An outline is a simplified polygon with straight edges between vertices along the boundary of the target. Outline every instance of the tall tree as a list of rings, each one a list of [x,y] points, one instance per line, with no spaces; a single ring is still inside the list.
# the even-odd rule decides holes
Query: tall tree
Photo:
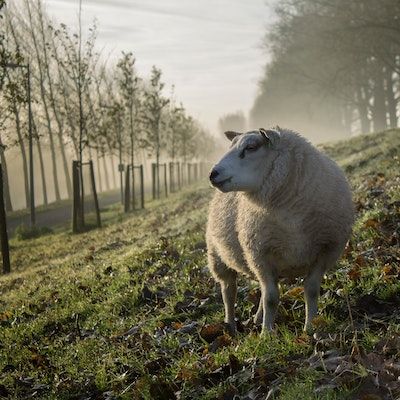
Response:
[[[164,84],[161,80],[162,71],[153,66],[150,79],[150,84],[144,89],[143,98],[143,109],[141,118],[142,118],[145,135],[142,139],[142,145],[149,151],[151,155],[155,156],[156,162],[156,177],[157,197],[160,197],[160,174],[159,172],[161,149],[165,136],[161,130],[161,121],[163,110],[168,104],[170,100],[162,96]]]
[[[40,47],[39,40],[38,40],[32,14],[30,2],[29,0],[25,0],[25,6],[28,14],[30,30],[30,34],[35,52],[37,72],[41,99],[43,106],[50,145],[53,181],[56,201],[61,199],[57,169],[57,157],[51,118],[50,113],[46,92],[45,81],[45,68],[44,64],[46,63],[45,58],[47,58],[47,53],[46,46]]]
[[[57,127],[57,134],[64,172],[68,198],[71,198],[72,194],[71,180],[69,172],[68,161],[67,161],[65,145],[63,137],[63,125],[61,113],[56,101],[54,85],[51,74],[52,73],[51,56],[49,53],[51,39],[50,37],[53,33],[52,29],[49,29],[49,22],[44,13],[42,1],[38,0],[36,9],[35,11],[37,15],[38,24],[41,37],[41,51],[43,59],[43,66],[47,80],[48,95],[52,111]],[[32,33],[33,32],[32,21],[30,17]],[[30,10],[29,4],[26,9]],[[46,102],[43,102],[43,103],[46,108]],[[45,115],[49,115],[49,112]]]
[[[135,150],[136,140],[138,133],[138,118],[140,105],[139,88],[139,79],[134,70],[135,59],[132,53],[126,53],[122,52],[122,57],[118,62],[117,67],[119,71],[117,77],[119,89],[123,100],[125,109],[127,110],[130,144],[130,164],[134,166],[135,160]]]

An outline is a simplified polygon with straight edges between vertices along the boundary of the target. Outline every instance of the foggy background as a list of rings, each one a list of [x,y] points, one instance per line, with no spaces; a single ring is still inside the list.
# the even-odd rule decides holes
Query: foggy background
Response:
[[[342,139],[362,133],[377,132],[398,126],[400,93],[400,3],[396,0],[355,0],[350,3],[344,0],[322,0],[276,1],[254,0],[250,2],[221,0],[216,1],[174,0],[82,0],[82,30],[85,39],[94,21],[97,28],[95,50],[101,54],[99,63],[108,63],[105,79],[116,80],[117,76],[112,75],[122,52],[132,52],[135,59],[134,70],[147,86],[155,64],[162,71],[163,93],[174,107],[183,104],[186,121],[191,131],[190,144],[199,151],[190,156],[210,162],[229,145],[223,135],[224,130],[243,131],[276,125],[294,130],[316,143]],[[11,115],[1,135],[1,141],[5,146],[11,198],[15,210],[25,205],[22,163],[14,133],[14,121]],[[78,28],[78,0],[42,0],[46,15],[55,21],[55,27],[64,22],[73,34]],[[41,120],[41,140],[49,201],[54,201],[50,152],[44,114],[42,109],[36,117]],[[61,198],[66,198],[65,177],[62,172],[61,153],[56,143],[55,154]],[[40,4],[26,0],[16,0],[9,4],[26,24],[26,4]],[[148,164],[154,160],[154,152],[141,149],[140,161],[146,165],[145,174],[149,179]],[[68,134],[63,132],[68,166],[75,157]],[[118,178],[116,149],[114,144],[114,167],[109,153],[105,163]],[[26,105],[21,105],[22,131],[27,134]],[[41,179],[36,177],[37,204],[41,203]],[[107,128],[109,137],[115,141],[116,127],[115,121]],[[26,27],[18,21],[10,23],[10,28],[23,31]],[[161,160],[168,161],[171,155],[162,148]],[[70,113],[76,114],[76,109],[62,113],[64,120]],[[35,172],[39,166],[35,147]],[[28,41],[26,52],[31,52],[32,44]],[[123,163],[129,161],[127,148]],[[136,134],[145,136],[138,127]],[[97,188],[105,187],[102,179]],[[77,99],[71,94],[71,105]],[[108,89],[103,89],[103,96],[108,95]],[[19,86],[24,85],[20,74]],[[33,79],[37,92],[39,84]],[[105,100],[100,97],[98,107]],[[34,106],[40,110],[40,103]]]
[[[270,19],[270,12],[264,0],[254,0],[247,2],[239,0],[162,0],[84,0],[82,12],[83,26],[87,28],[95,18],[99,26],[98,45],[110,59],[118,57],[121,51],[132,51],[137,57],[137,69],[143,74],[148,74],[153,64],[162,68],[167,86],[174,85],[176,95],[187,107],[190,113],[214,133],[218,127],[217,121],[220,116],[233,111],[250,109],[257,91],[257,86],[265,60],[265,52],[262,48],[262,39],[266,26]],[[77,0],[48,0],[44,2],[50,15],[72,27],[77,26]]]

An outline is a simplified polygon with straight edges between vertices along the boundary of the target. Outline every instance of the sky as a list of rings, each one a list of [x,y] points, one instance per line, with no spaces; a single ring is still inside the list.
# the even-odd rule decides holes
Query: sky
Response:
[[[132,51],[136,58],[136,67],[141,76],[148,76],[153,64],[162,69],[167,95],[171,95],[171,84],[175,87],[174,96],[178,103],[182,102],[189,114],[193,116],[212,132],[216,132],[218,119],[224,114],[241,110],[247,115],[252,105],[267,57],[262,47],[262,41],[270,16],[270,12],[264,0],[83,0],[82,16],[83,28],[88,28],[96,17],[98,27],[98,49],[102,49],[104,54],[111,52],[110,60],[120,57],[121,51]],[[49,15],[73,28],[77,28],[78,8],[78,0],[44,0]]]

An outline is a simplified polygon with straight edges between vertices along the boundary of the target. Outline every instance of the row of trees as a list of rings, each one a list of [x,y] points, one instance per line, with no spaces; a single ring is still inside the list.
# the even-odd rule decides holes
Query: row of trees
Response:
[[[267,66],[251,114],[252,123],[258,126],[276,124],[289,126],[299,130],[310,130],[314,137],[321,133],[321,128],[332,136],[342,132],[348,133],[378,131],[399,126],[400,74],[400,2],[396,0],[354,0],[350,2],[343,0],[281,0],[276,7],[276,21],[267,32],[265,39],[265,45],[271,56],[271,61]]]
[[[32,99],[33,121],[36,154],[39,160],[44,204],[48,203],[47,178],[46,170],[51,176],[51,182],[54,189],[54,200],[60,200],[62,195],[59,183],[64,181],[68,198],[72,194],[69,158],[80,160],[96,158],[98,176],[103,175],[104,189],[110,189],[116,181],[117,164],[143,162],[150,156],[159,164],[161,156],[184,161],[205,157],[213,151],[214,143],[212,138],[186,111],[184,107],[165,95],[161,69],[153,67],[149,80],[139,76],[135,68],[135,56],[129,52],[123,53],[114,65],[104,62],[104,57],[96,49],[97,26],[93,24],[86,35],[82,32],[80,20],[78,32],[73,32],[64,24],[58,25],[47,16],[41,0],[20,0],[1,8],[0,43],[0,153],[6,182],[8,181],[7,170],[7,152],[14,147],[18,148],[22,161],[27,205],[29,201],[28,168],[26,150],[28,117],[27,74],[25,69],[16,67],[29,64]],[[47,169],[43,155],[43,148],[50,150],[51,164]],[[9,192],[6,187],[7,209],[12,208]]]

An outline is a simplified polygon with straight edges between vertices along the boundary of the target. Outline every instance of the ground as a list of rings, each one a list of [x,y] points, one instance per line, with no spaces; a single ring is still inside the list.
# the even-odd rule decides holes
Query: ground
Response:
[[[39,206],[36,210],[36,227],[44,227],[58,230],[62,230],[71,225],[72,209],[72,200],[62,200],[46,207],[44,206]],[[13,237],[16,231],[22,226],[30,227],[30,215],[29,210],[19,210],[17,211],[7,213],[7,228],[9,236]],[[120,200],[121,195],[119,189],[99,194],[98,200],[101,208],[103,208],[116,203]],[[92,197],[88,196],[89,200],[86,205],[86,211],[94,211],[94,201]]]
[[[189,187],[165,200],[149,203],[146,210],[125,216],[117,206],[107,208],[105,228],[75,235],[65,231],[31,240],[11,240],[13,274],[0,277],[0,398],[85,399],[230,399],[242,399],[394,399],[400,397],[400,311],[400,256],[399,245],[400,223],[400,131],[390,131],[323,146],[323,150],[339,162],[351,181],[357,212],[357,220],[351,240],[336,270],[329,273],[323,283],[320,302],[321,315],[315,320],[313,336],[302,333],[304,314],[301,284],[281,285],[281,300],[275,333],[262,338],[250,321],[259,295],[257,284],[243,279],[240,283],[237,312],[239,334],[233,339],[223,330],[223,309],[218,287],[207,270],[204,234],[208,203],[213,191],[204,183]]]

